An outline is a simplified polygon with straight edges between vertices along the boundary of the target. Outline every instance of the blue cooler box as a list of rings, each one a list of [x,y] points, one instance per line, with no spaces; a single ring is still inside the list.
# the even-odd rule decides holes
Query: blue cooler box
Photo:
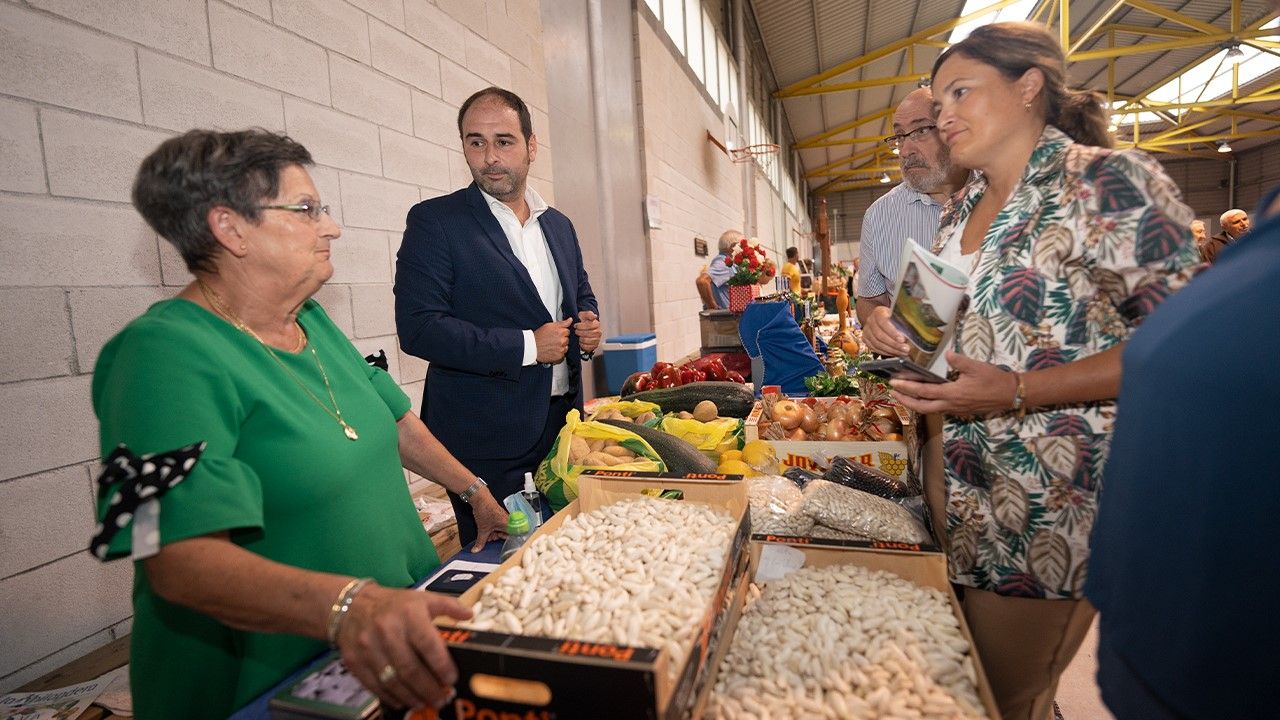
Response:
[[[627,377],[636,372],[650,369],[657,360],[656,341],[656,333],[636,333],[606,338],[602,346],[607,388],[611,394],[618,394]]]

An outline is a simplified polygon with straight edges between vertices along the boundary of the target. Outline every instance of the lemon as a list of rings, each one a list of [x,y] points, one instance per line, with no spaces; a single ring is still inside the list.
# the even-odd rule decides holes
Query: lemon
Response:
[[[776,460],[776,453],[772,445],[763,440],[754,440],[746,444],[742,451],[742,460],[747,464],[756,467],[765,466]]]
[[[754,470],[746,463],[741,460],[729,460],[727,461],[722,461],[717,470],[718,473],[727,474],[734,474],[747,476],[756,474]]]
[[[743,453],[741,450],[733,449],[724,452],[720,457],[720,462],[722,463],[728,461],[741,461],[743,458]]]

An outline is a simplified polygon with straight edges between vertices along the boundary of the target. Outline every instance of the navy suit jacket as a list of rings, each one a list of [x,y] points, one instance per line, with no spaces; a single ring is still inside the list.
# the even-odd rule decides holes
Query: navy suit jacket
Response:
[[[452,194],[423,201],[409,211],[403,241],[397,255],[395,286],[395,316],[400,345],[406,352],[429,361],[422,406],[423,418],[433,433],[458,459],[514,459],[528,453],[541,437],[548,408],[552,370],[537,363],[523,367],[523,330],[535,330],[548,322],[577,316],[580,310],[598,311],[574,229],[567,217],[551,207],[538,218],[564,290],[560,316],[550,317],[523,263],[518,258],[475,183]],[[582,407],[581,368],[577,338],[571,331],[567,356],[570,389],[576,407]]]

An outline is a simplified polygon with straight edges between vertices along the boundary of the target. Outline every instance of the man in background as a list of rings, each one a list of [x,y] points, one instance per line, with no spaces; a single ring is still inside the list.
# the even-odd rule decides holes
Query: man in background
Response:
[[[745,235],[739,231],[730,229],[725,231],[719,238],[717,255],[711,262],[706,270],[700,273],[695,282],[704,305],[704,309],[729,309],[729,289],[728,280],[733,276],[733,269],[729,262],[733,249]]]
[[[1201,248],[1208,239],[1206,227],[1204,221],[1196,219],[1192,221],[1190,226],[1197,248]]]
[[[1244,211],[1239,209],[1232,209],[1223,213],[1220,217],[1221,231],[1208,239],[1200,248],[1202,259],[1208,263],[1214,263],[1222,249],[1235,242],[1250,230],[1248,214]]]
[[[801,271],[799,263],[799,252],[797,247],[790,247],[786,249],[786,260],[783,265],[782,270],[782,275],[787,280],[789,290],[794,294],[799,295],[801,291]]]
[[[910,239],[929,250],[938,230],[942,205],[967,179],[967,170],[951,165],[948,149],[937,133],[931,89],[920,88],[909,93],[898,107],[893,117],[894,134],[884,141],[898,149],[903,182],[872,203],[864,217],[861,232],[859,278],[855,310],[860,322],[866,329],[873,314],[878,314],[887,324],[891,285],[895,281],[905,242]]]

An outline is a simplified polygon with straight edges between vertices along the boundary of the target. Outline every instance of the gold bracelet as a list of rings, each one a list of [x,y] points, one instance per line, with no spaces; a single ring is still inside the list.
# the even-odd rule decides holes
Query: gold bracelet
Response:
[[[342,622],[346,615],[357,594],[373,579],[369,578],[357,578],[351,580],[342,590],[331,607],[327,624],[327,639],[331,647],[336,649],[338,636]]]
[[[1014,372],[1016,383],[1016,389],[1012,408],[1020,419],[1024,418],[1027,410],[1025,399],[1026,391],[1023,373],[1018,372]]]

